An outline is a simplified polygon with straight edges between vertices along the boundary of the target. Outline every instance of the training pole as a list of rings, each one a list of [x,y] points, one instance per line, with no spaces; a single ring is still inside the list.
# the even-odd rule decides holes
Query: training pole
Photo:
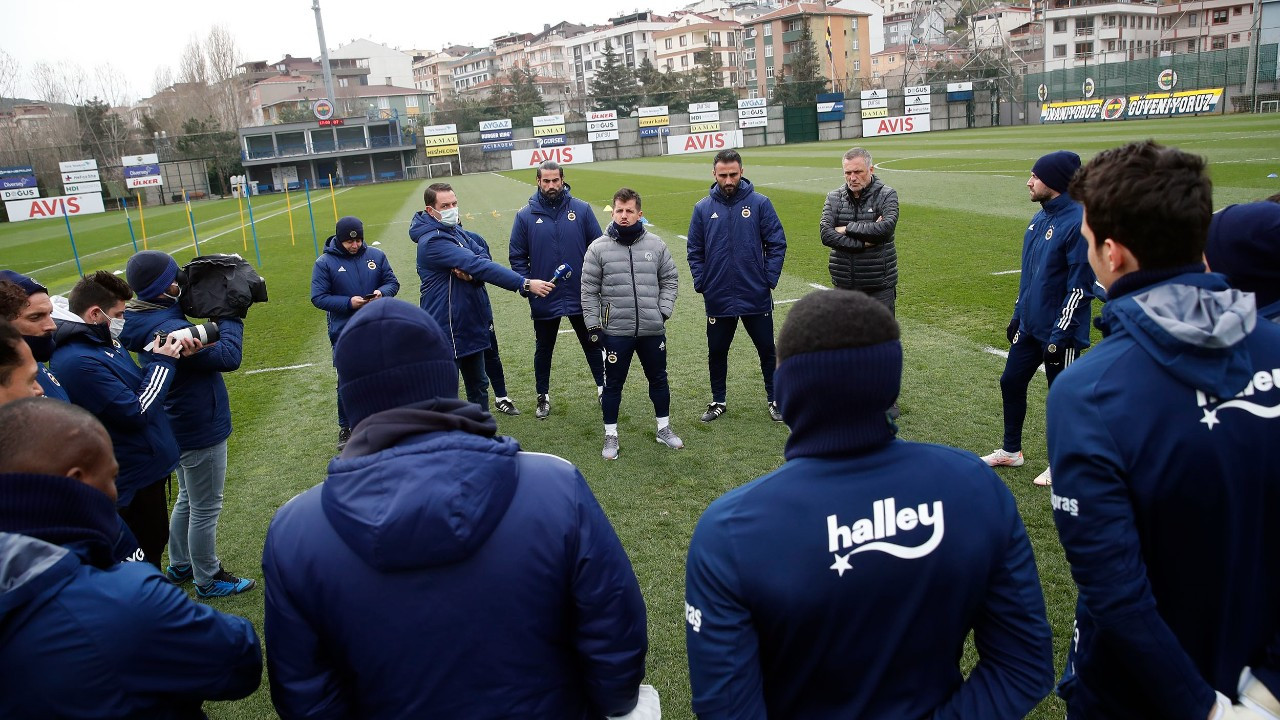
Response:
[[[334,221],[336,226],[338,215],[332,175],[328,175],[329,183],[329,187],[331,196],[331,200],[333,208]]]
[[[201,253],[198,242],[192,209],[187,191],[183,188],[183,195],[189,219],[189,225],[193,240],[193,246],[198,257]]]
[[[66,223],[67,230],[74,256],[78,275],[83,276],[83,272],[74,239],[69,219],[69,217],[64,204],[63,211],[64,219]]]
[[[254,221],[252,206],[251,196],[246,193],[246,204],[248,208],[250,222],[250,226],[255,243],[255,252],[256,254],[258,267],[261,268],[262,264],[259,242],[256,232],[256,225]]]
[[[307,206],[313,238],[313,247],[315,251],[315,256],[319,258],[318,241],[314,217],[309,190],[309,180],[304,180],[304,189],[306,194]]]
[[[135,255],[138,252],[136,236],[135,235],[131,220],[127,208],[127,202],[128,198],[126,195],[122,200],[122,204],[126,218]]]
[[[143,239],[143,246],[144,250],[148,249],[147,236],[145,225],[145,217],[143,209],[143,204],[141,194],[141,189],[137,193],[141,228]]]
[[[240,225],[242,232],[242,243],[243,249],[247,254],[247,233],[244,224],[244,195],[247,184],[240,187],[239,192],[237,192],[237,201],[240,221]]]
[[[285,182],[286,203],[287,213],[289,221],[291,240],[291,246],[296,247],[296,240],[292,215],[292,211],[290,195],[288,185],[288,181]]]

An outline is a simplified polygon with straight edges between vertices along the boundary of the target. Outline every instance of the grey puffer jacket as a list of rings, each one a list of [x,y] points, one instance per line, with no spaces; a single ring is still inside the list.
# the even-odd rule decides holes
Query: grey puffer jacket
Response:
[[[584,322],[588,328],[601,327],[608,336],[651,336],[665,334],[665,322],[673,313],[678,287],[678,271],[665,243],[657,236],[647,231],[630,245],[618,237],[614,225],[610,224],[603,235],[591,243],[585,254],[581,277],[581,301]]]
[[[897,283],[897,259],[894,238],[899,209],[896,191],[882,183],[878,177],[873,176],[872,183],[855,199],[844,185],[828,193],[820,222],[821,243],[831,248],[829,264],[833,285],[839,288],[876,292],[895,287]],[[846,229],[842,235],[834,229],[842,226]]]

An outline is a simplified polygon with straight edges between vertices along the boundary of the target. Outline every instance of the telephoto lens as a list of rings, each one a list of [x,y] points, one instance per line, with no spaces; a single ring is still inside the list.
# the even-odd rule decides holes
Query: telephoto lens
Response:
[[[193,338],[200,341],[202,345],[208,345],[217,341],[219,337],[219,328],[215,321],[210,321],[202,324],[195,325],[175,331],[169,334],[168,338],[176,338],[180,339]]]

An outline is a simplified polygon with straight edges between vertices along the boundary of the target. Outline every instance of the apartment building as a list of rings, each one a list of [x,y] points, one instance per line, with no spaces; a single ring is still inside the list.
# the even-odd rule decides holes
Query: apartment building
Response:
[[[744,21],[744,61],[748,97],[769,97],[775,84],[790,73],[790,66],[799,50],[804,26],[808,26],[819,60],[820,72],[838,88],[854,87],[856,83],[866,83],[871,79],[869,27],[868,14],[816,3],[795,3],[758,17]],[[828,26],[831,31],[831,47],[828,53],[826,42]]]
[[[995,5],[980,9],[971,15],[970,20],[973,36],[974,47],[980,50],[990,48],[1008,47],[1011,31],[1030,22],[1034,13],[1029,6],[1011,6],[999,3]]]
[[[569,40],[567,46],[573,71],[573,84],[577,94],[583,97],[588,95],[597,70],[603,67],[606,45],[610,45],[626,68],[639,68],[646,59],[656,65],[654,35],[670,27],[675,19],[643,11],[610,19],[609,24],[592,30]]]
[[[1148,2],[1130,2],[1126,0],[1058,0],[1045,10],[1044,70],[1052,70],[1155,57],[1159,55],[1164,35],[1163,23],[1168,23],[1169,17],[1160,17],[1158,5]]]
[[[1197,0],[1193,2],[1180,2],[1161,5],[1157,11],[1164,21],[1165,29],[1161,39],[1161,50],[1165,52],[1189,53],[1245,47],[1249,47],[1252,41],[1251,31],[1255,20],[1252,2],[1237,0]]]
[[[690,72],[698,66],[698,53],[710,52],[722,87],[737,88],[741,79],[740,51],[743,28],[741,22],[720,20],[702,15],[690,13],[683,16],[668,29],[656,32],[654,36],[656,48],[653,65],[663,72]]]

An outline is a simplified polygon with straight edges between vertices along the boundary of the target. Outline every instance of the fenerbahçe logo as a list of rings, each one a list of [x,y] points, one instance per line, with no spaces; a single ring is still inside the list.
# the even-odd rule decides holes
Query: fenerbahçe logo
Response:
[[[1199,422],[1204,423],[1212,431],[1217,424],[1224,422],[1216,416],[1221,410],[1235,409],[1242,410],[1257,417],[1265,419],[1275,419],[1280,417],[1280,397],[1270,395],[1271,391],[1280,388],[1280,368],[1258,371],[1247,386],[1233,398],[1224,402],[1199,390],[1196,391],[1197,404],[1204,414]],[[1278,401],[1270,405],[1259,404],[1247,399],[1262,393],[1268,394],[1268,398]]]
[[[367,265],[369,269],[374,270],[377,268],[375,261],[371,260],[369,261],[368,261]]]
[[[751,210],[750,207],[744,206],[741,211],[742,218],[750,218],[751,214]]]
[[[906,507],[897,510],[895,497],[872,502],[872,517],[859,519],[848,526],[840,525],[835,514],[826,517],[829,552],[833,553],[834,563],[829,567],[842,577],[845,570],[853,570],[849,559],[852,555],[864,552],[882,552],[897,558],[908,560],[925,557],[939,546],[944,534],[943,506],[941,501],[919,504],[916,508]],[[920,534],[915,531],[932,526],[932,533],[924,543],[914,545],[900,544],[889,539],[901,533],[912,533],[913,539]],[[842,555],[837,551],[853,547]]]
[[[1119,119],[1122,115],[1127,104],[1127,100],[1123,97],[1114,97],[1107,100],[1104,104],[1102,110],[1102,118],[1105,120]]]

